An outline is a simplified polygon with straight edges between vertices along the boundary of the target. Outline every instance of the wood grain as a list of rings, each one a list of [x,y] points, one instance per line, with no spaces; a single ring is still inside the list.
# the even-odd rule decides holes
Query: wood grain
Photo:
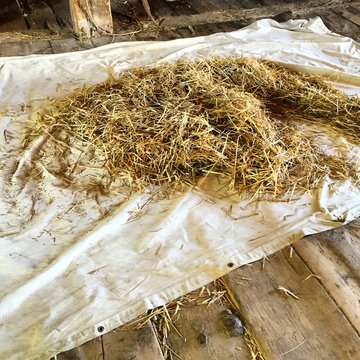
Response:
[[[317,16],[321,17],[322,21],[323,21],[327,28],[336,33],[353,39],[358,41],[360,38],[360,27],[355,24],[337,13],[338,8],[334,8],[333,10],[324,10],[302,14],[302,18],[312,18]]]
[[[346,316],[358,333],[360,333],[360,219],[352,224],[347,225],[343,227],[305,238],[294,244],[295,249],[313,273],[320,277],[320,280],[328,292]]]
[[[360,9],[359,7],[357,8],[353,6],[349,6],[351,7],[343,8],[336,8],[333,10],[336,14],[340,15],[345,18],[352,22],[354,24],[360,27]]]
[[[26,41],[28,42],[23,41],[12,43],[0,43],[0,56],[17,56],[21,55],[40,54],[49,54],[54,53],[50,45],[50,42],[46,40],[37,40],[35,41]]]
[[[103,344],[103,360],[164,360],[158,341],[152,326],[149,322],[146,326],[138,330],[128,330],[119,328],[102,336]]]
[[[31,0],[27,0],[30,7],[29,14],[25,18],[27,23],[30,30],[36,30],[49,29],[57,33],[61,29],[56,19],[55,15],[51,9],[45,2],[41,1]]]
[[[287,249],[273,255],[265,263],[265,269],[261,271],[261,262],[257,262],[250,266],[244,266],[236,270],[225,277],[226,284],[238,303],[241,316],[254,332],[266,359],[275,359],[300,360],[306,359],[327,360],[353,360],[358,356],[359,336],[347,319],[324,289],[316,277],[307,278],[312,273],[297,255],[289,257],[289,250]],[[289,290],[300,299],[293,297],[278,290],[279,285]],[[243,282],[243,278],[250,278],[251,280]]]
[[[113,24],[110,4],[110,0],[70,0],[69,4],[73,27],[73,29],[76,35],[81,38],[89,38],[93,36],[98,36],[113,33]]]
[[[171,349],[184,360],[212,360],[225,359],[250,360],[251,356],[250,352],[246,345],[242,336],[233,336],[223,325],[226,307],[217,302],[208,307],[192,305],[192,306],[182,308],[179,319],[176,321],[175,325],[182,336],[179,336],[176,331],[170,330],[168,339]],[[207,345],[201,344],[198,339],[202,332],[208,336],[208,341]]]
[[[319,11],[325,9],[329,9],[337,7],[351,3],[355,7],[360,6],[360,2],[355,2],[347,0],[334,0],[330,2],[327,0],[305,0],[300,2],[284,3],[275,5],[249,9],[232,9],[221,11],[216,11],[184,16],[184,15],[169,17],[164,19],[163,24],[165,26],[174,27],[191,26],[210,23],[217,23],[234,21],[244,19],[250,19],[255,20],[255,19],[272,17],[285,12],[291,12],[293,15],[302,14],[307,11]]]
[[[46,2],[48,5],[52,10],[56,16],[58,22],[61,27],[68,27],[68,28],[72,27],[72,23],[69,4],[69,0],[47,0]]]
[[[334,8],[335,11],[331,11],[330,13],[323,16],[319,14],[324,20],[330,29],[335,32],[342,35],[347,36],[357,41],[360,41],[360,27],[355,24],[351,21],[340,15],[336,12],[334,12],[339,10],[339,8]],[[360,3],[356,5],[360,7]]]
[[[76,348],[62,353],[57,356],[57,360],[102,360],[103,356],[101,338],[99,337],[84,344]]]
[[[50,40],[50,43],[54,53],[63,53],[75,51],[79,51],[89,49],[94,47],[92,43],[89,39],[85,39],[81,41],[81,42],[73,38],[68,38],[70,39],[62,39]]]

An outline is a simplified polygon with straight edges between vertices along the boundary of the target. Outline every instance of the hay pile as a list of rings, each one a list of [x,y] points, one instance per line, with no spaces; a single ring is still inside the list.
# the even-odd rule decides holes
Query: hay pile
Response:
[[[327,156],[314,145],[314,141],[303,134],[297,126],[303,121],[325,124],[332,127],[355,144],[360,145],[360,100],[343,94],[316,77],[295,72],[273,63],[249,58],[216,57],[206,60],[191,61],[186,59],[153,67],[136,68],[125,71],[120,77],[92,87],[84,88],[72,96],[56,102],[57,111],[42,116],[37,120],[42,130],[55,125],[55,134],[66,131],[72,139],[94,147],[99,158],[103,158],[110,177],[122,178],[130,186],[136,185],[141,188],[149,185],[178,184],[197,185],[200,179],[210,174],[216,174],[228,183],[231,189],[261,193],[284,194],[288,190],[313,188],[327,175],[337,179],[356,177],[356,166],[340,158]]]

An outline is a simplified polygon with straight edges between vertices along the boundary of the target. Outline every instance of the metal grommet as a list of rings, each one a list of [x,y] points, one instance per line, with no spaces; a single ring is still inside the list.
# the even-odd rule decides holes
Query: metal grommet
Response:
[[[101,333],[102,332],[106,329],[105,328],[104,326],[99,326],[97,329],[97,331]]]

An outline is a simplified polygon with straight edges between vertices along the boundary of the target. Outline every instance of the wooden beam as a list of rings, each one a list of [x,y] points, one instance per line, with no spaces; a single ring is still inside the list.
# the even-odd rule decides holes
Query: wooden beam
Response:
[[[53,52],[49,40],[37,40],[35,41],[21,41],[4,43],[0,43],[0,56],[23,56],[33,54],[52,54]]]
[[[80,38],[87,38],[104,35],[109,35],[113,33],[113,24],[110,4],[110,0],[69,0],[70,10],[74,33]]]
[[[348,0],[334,0],[329,2],[329,0],[306,0],[306,1],[286,3],[282,3],[277,5],[267,6],[249,9],[232,9],[221,11],[215,11],[206,13],[190,15],[182,15],[165,18],[162,24],[163,26],[176,28],[190,26],[194,26],[203,24],[218,23],[236,21],[247,19],[256,20],[256,19],[273,17],[281,13],[290,12],[294,15],[300,15],[306,12],[310,12],[335,8],[344,5],[351,5],[355,7],[360,6],[360,2]]]

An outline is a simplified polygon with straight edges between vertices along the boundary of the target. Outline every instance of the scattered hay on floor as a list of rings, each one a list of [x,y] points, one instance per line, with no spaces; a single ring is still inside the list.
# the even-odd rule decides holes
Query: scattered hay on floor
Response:
[[[165,360],[182,359],[174,350],[169,343],[169,336],[170,332],[174,332],[181,337],[183,336],[177,327],[176,323],[181,315],[181,311],[183,307],[194,306],[210,306],[216,303],[222,305],[224,303],[228,304],[227,299],[227,290],[223,288],[222,283],[218,280],[213,283],[200,289],[193,291],[170,302],[164,305],[149,311],[126,324],[121,328],[126,329],[139,329],[145,326],[150,320],[155,327],[156,332]]]
[[[251,360],[265,360],[265,358],[262,353],[260,347],[255,338],[249,329],[245,326],[244,336],[244,340],[246,344],[249,349],[251,356]]]
[[[27,31],[25,32],[0,32],[0,43],[16,42],[21,41],[46,40],[53,40],[62,38],[64,35],[60,33],[56,33],[51,31]]]
[[[198,306],[210,306],[215,303],[219,303],[222,304],[222,301],[233,306],[228,297],[228,293],[223,284],[222,280],[219,279],[208,285],[184,295],[164,305],[149,311],[124,325],[123,328],[136,329],[143,328],[149,320],[158,321],[161,319],[160,323],[167,329],[175,323],[179,316],[182,307],[191,305]]]
[[[334,179],[357,178],[357,167],[341,156],[329,156],[319,149],[312,138],[306,136],[299,126],[303,121],[331,127],[354,144],[360,145],[360,99],[343,94],[316,77],[295,72],[273,63],[256,59],[227,57],[214,57],[209,59],[192,61],[187,59],[156,66],[135,68],[125,71],[118,77],[98,85],[81,89],[75,95],[56,101],[56,110],[37,118],[38,134],[52,127],[54,138],[60,133],[69,133],[72,140],[95,148],[99,163],[104,164],[111,178],[123,179],[124,184],[142,189],[148,185],[195,186],[209,175],[215,175],[227,183],[230,189],[260,194],[269,193],[282,196],[288,191],[314,189],[328,174]]]
[[[183,335],[177,325],[177,322],[181,316],[181,312],[184,307],[199,306],[204,306],[208,307],[216,304],[221,307],[229,309],[234,313],[238,313],[238,308],[227,289],[224,281],[221,278],[208,285],[182,296],[177,299],[155,309],[151,310],[126,324],[122,326],[122,329],[139,329],[147,325],[151,321],[154,326],[165,360],[181,359],[181,356],[174,351],[169,341],[170,333],[174,333],[183,338]],[[264,360],[261,350],[248,326],[244,326],[244,339],[245,343],[248,347],[253,360]]]

